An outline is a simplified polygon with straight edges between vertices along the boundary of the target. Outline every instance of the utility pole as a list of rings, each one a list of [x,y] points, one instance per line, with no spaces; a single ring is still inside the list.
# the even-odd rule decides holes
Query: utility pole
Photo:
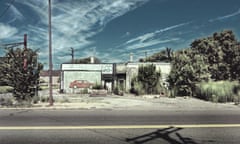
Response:
[[[24,34],[24,41],[22,42],[14,43],[4,44],[0,45],[0,48],[2,46],[6,48],[12,48],[16,47],[20,45],[24,45],[24,48],[26,51],[27,47],[27,34]]]
[[[48,10],[49,14],[48,12],[49,22],[49,30],[48,28],[49,32],[49,106],[53,106],[53,102],[52,87],[52,70],[53,66],[52,61],[52,38],[51,23],[51,0],[48,1],[49,5],[49,12]]]
[[[38,87],[39,83],[38,85],[39,81],[40,80],[36,80],[35,83],[35,96],[38,96]],[[38,69],[38,53],[36,56],[36,64],[35,71],[39,70]],[[41,98],[40,99],[41,101]]]
[[[70,47],[71,51],[72,61],[72,65],[74,62],[74,48]]]
[[[147,51],[145,51],[145,63],[147,60]]]
[[[27,34],[24,34],[24,43],[23,41],[24,46],[24,50],[27,50]]]

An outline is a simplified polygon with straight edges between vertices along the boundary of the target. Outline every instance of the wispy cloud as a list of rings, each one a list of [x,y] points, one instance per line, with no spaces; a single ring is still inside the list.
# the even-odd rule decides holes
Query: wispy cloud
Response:
[[[171,26],[158,30],[157,30],[153,32],[147,33],[143,35],[141,35],[135,38],[133,38],[129,40],[119,47],[126,47],[127,50],[132,50],[142,48],[148,47],[159,44],[172,42],[175,41],[179,40],[179,38],[166,38],[168,39],[159,38],[160,35],[165,32],[178,28],[185,26],[191,23],[189,22],[185,22],[187,23],[182,23],[175,25]]]
[[[136,42],[143,42],[152,38],[158,33],[154,32],[150,32],[152,33],[148,33],[137,37],[127,41],[125,44],[128,44]]]
[[[215,18],[209,20],[209,22],[211,22],[223,20],[236,16],[240,14],[240,9],[237,9],[239,10],[235,12],[227,15],[222,16]]]
[[[151,32],[140,36],[132,39],[126,42],[126,44],[127,44],[139,41],[139,42],[143,42],[147,40],[149,40],[153,38],[157,35],[161,33],[175,29],[186,25],[190,24],[190,22],[186,22],[188,23],[183,23],[171,26],[158,30],[154,31],[156,32]]]
[[[56,3],[54,7],[53,11],[58,12],[53,18],[53,23],[54,31],[58,33],[54,36],[56,37],[59,36],[64,37],[64,36],[68,37],[68,42],[69,42],[75,45],[80,43],[79,47],[82,48],[90,45],[94,43],[88,39],[93,36],[102,31],[106,24],[112,20],[118,17],[135,8],[138,1],[140,0],[118,0],[114,1],[104,0],[99,1],[84,1],[84,6],[82,2],[77,1],[77,3]],[[68,45],[68,43],[56,42],[56,47],[61,47],[58,45]],[[58,41],[58,38],[55,39]],[[144,0],[141,1],[144,2]]]
[[[183,40],[179,37],[183,31],[181,27],[187,26],[188,25],[192,23],[193,22],[185,22],[187,23],[182,23],[175,25],[170,26],[147,33],[138,36],[128,40],[125,42],[119,45],[114,49],[114,53],[118,53],[118,55],[114,58],[119,61],[128,61],[129,57],[129,53],[133,51],[135,59],[136,60],[143,57],[144,56],[146,51],[149,55],[155,52],[157,52],[163,49],[167,46],[172,45],[172,43],[177,43]],[[180,30],[176,30],[177,28]],[[172,30],[176,31],[172,32]]]
[[[94,41],[89,39],[94,36],[100,32],[104,29],[107,23],[120,16],[121,16],[145,3],[150,0],[102,0],[98,1],[98,0],[81,1],[77,0],[65,1],[59,1],[55,0],[57,1],[52,1],[52,22],[53,44],[53,48],[56,54],[65,51],[66,47],[75,46],[74,49],[80,49],[84,50],[88,47],[94,46]],[[39,25],[45,26],[45,30],[40,32],[41,34],[41,39],[48,40],[47,31],[48,17],[47,13],[48,9],[48,5],[47,1],[37,0],[33,1],[29,0],[24,0],[23,4],[29,7],[38,17],[37,24],[29,26],[30,33],[38,35],[38,30]]]
[[[0,39],[3,39],[11,37],[15,35],[18,31],[18,29],[9,25],[5,25],[7,24],[0,23]]]
[[[49,1],[41,0],[22,0],[24,1],[19,1],[19,3],[23,4],[29,7],[32,11],[30,12],[35,13],[36,13],[36,16],[38,16],[30,19],[37,19],[37,20],[39,23],[47,25],[48,23],[48,4],[47,2]]]
[[[13,5],[11,5],[10,8],[11,13],[15,19],[22,20],[24,19],[24,17],[22,13]]]
[[[164,28],[157,31],[154,33],[159,33],[164,32],[175,29],[180,27],[185,26],[191,23],[192,22],[185,22],[187,23],[182,23],[175,25]]]
[[[177,41],[180,39],[178,38],[173,38],[169,39],[164,39],[166,40],[157,39],[146,41],[140,41],[136,43],[128,45],[126,48],[128,50],[132,50],[136,49],[149,47],[152,46],[159,44],[167,43],[175,41]]]

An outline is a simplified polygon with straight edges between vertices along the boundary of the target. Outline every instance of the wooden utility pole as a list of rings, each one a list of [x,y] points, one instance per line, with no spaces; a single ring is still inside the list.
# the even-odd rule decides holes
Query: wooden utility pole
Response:
[[[48,1],[49,5],[49,11],[48,15],[49,19],[49,106],[53,106],[53,102],[52,87],[52,70],[53,66],[52,61],[52,38],[51,23],[51,0]]]
[[[27,34],[24,34],[24,40],[23,45],[24,43],[24,49],[27,50]]]
[[[147,62],[147,51],[145,51],[145,62]]]

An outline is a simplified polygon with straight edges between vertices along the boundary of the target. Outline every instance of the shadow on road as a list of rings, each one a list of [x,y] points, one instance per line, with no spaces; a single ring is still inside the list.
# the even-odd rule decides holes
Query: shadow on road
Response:
[[[156,131],[139,136],[131,138],[126,138],[126,142],[138,144],[144,144],[144,143],[158,139],[162,139],[171,144],[198,144],[192,139],[187,137],[183,137],[180,133],[176,132],[184,128],[182,128],[168,127],[170,128],[160,129],[156,130]],[[175,134],[176,136],[175,138],[171,137],[170,134]]]

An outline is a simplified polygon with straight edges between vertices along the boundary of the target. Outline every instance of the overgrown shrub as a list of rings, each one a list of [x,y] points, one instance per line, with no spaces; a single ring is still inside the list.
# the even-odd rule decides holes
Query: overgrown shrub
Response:
[[[240,104],[240,85],[236,85],[235,87],[234,85],[233,92],[235,96],[234,97],[234,101],[236,105]]]
[[[130,92],[136,94],[136,95],[151,94],[159,94],[163,92],[163,87],[161,83],[161,71],[156,69],[156,66],[152,64],[147,64],[149,65],[143,65],[139,67],[138,71],[138,75],[132,78],[131,85],[131,87]]]
[[[168,95],[167,92],[168,94],[167,90],[163,85],[160,79],[157,83],[157,85],[152,89],[152,93],[154,94],[167,95]]]
[[[148,91],[146,91],[142,83],[136,80],[136,79],[132,81],[131,90],[130,88],[130,93],[136,94],[137,95],[152,94],[160,94],[168,96],[168,90],[164,87],[162,85],[160,79],[158,82],[156,86],[150,89],[150,87]],[[151,93],[148,93],[149,92]]]
[[[134,83],[133,81],[132,89],[131,87],[130,92],[136,94],[137,96],[146,94],[146,93],[141,82],[139,82],[135,81]]]
[[[118,95],[119,92],[119,90],[120,92],[119,87],[114,87],[113,92],[114,94]]]
[[[0,106],[8,106],[6,107],[11,106],[13,105],[13,98],[9,97],[4,97],[6,98],[0,98]]]
[[[114,94],[122,96],[124,95],[123,91],[119,86],[115,86],[117,87],[114,87],[113,92]]]
[[[203,82],[196,85],[196,97],[209,101],[218,102],[233,102],[234,100],[234,96],[235,96],[234,92],[234,88],[240,85],[239,84],[237,81],[217,81],[215,82]]]

